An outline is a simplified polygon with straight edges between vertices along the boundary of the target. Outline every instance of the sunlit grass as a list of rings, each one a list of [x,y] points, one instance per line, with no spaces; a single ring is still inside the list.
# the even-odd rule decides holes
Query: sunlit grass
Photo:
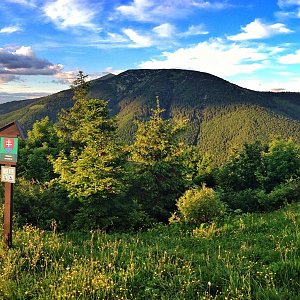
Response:
[[[228,216],[217,222],[197,227],[185,227],[175,224],[168,226],[161,225],[145,232],[126,234],[109,234],[99,231],[80,233],[72,232],[64,234],[43,231],[29,225],[14,233],[14,248],[7,251],[0,249],[0,299],[299,299],[300,283],[300,240],[299,236],[300,214],[300,204],[294,204],[280,211],[267,214],[255,214]]]

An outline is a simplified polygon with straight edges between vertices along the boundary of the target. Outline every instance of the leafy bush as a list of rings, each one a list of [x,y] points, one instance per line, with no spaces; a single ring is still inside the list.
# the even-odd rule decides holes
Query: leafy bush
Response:
[[[240,210],[244,212],[270,211],[278,209],[282,207],[287,203],[298,202],[300,201],[300,179],[294,179],[276,186],[270,193],[263,189],[246,189],[241,191],[235,192],[221,192],[220,197],[222,202],[226,203],[226,204],[230,210]]]
[[[230,210],[240,210],[243,212],[254,212],[259,211],[261,210],[260,197],[261,190],[254,190],[249,188],[241,191],[231,192],[224,192],[220,193],[220,195],[222,202],[226,203],[226,204]]]
[[[57,180],[53,180],[47,183],[43,183],[26,180],[24,177],[20,177],[17,182],[14,189],[14,210],[18,217],[18,221],[19,225],[30,224],[49,230],[53,221],[56,220],[59,229],[68,229],[73,222],[74,216],[78,209],[79,204],[77,200],[68,196],[67,191],[61,186]]]
[[[265,151],[262,155],[263,165],[263,169],[259,171],[256,175],[261,185],[267,192],[271,191],[279,185],[292,179],[300,176],[300,146],[291,140],[275,139],[269,143],[268,147],[268,151]]]
[[[58,142],[57,143],[58,138],[55,131],[53,123],[51,123],[48,117],[42,119],[35,122],[33,126],[32,130],[27,132],[27,139],[21,141],[20,145],[20,149],[18,163],[18,177],[23,176],[28,180],[32,180],[42,182],[50,181],[52,179],[56,177],[54,173],[50,157],[54,157],[58,154],[60,150],[60,146]]]
[[[298,180],[292,180],[285,183],[283,183],[277,186],[269,193],[263,192],[263,190],[260,194],[260,203],[263,209],[267,211],[272,211],[270,210],[278,209],[285,205],[285,204],[295,202],[299,202],[300,200],[300,179],[296,179]]]
[[[228,205],[231,210],[241,210],[245,212],[268,211],[280,208],[286,203],[290,203],[299,200],[300,196],[299,188],[300,166],[300,146],[291,140],[274,139],[267,144],[263,145],[258,142],[251,144],[245,144],[243,149],[229,158],[219,169],[216,173],[216,180],[218,189],[221,190],[221,200]]]
[[[219,216],[223,214],[225,210],[225,206],[221,201],[218,193],[211,188],[204,186],[201,188],[193,188],[186,191],[185,194],[178,199],[177,204],[178,209],[182,217],[185,222],[198,224],[201,223],[208,222]]]
[[[260,142],[256,142],[252,144],[245,144],[242,150],[236,153],[229,158],[217,172],[216,177],[217,185],[221,188],[226,192],[237,192],[249,189],[256,189],[260,187],[260,183],[257,177],[257,173],[259,172],[262,167],[262,155],[264,147]]]

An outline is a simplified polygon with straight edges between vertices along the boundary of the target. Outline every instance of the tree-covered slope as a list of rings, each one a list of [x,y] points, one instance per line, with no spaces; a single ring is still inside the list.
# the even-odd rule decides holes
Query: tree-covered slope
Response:
[[[226,155],[231,147],[237,147],[247,141],[258,139],[265,141],[269,135],[282,135],[286,137],[292,137],[299,141],[300,123],[300,93],[282,93],[258,92],[242,88],[215,76],[201,72],[174,69],[168,70],[158,70],[129,70],[115,76],[107,76],[90,82],[89,93],[89,98],[97,98],[109,101],[109,106],[112,115],[117,115],[119,124],[119,135],[126,141],[132,140],[132,135],[135,129],[134,120],[139,119],[147,119],[155,105],[156,96],[159,96],[161,107],[165,109],[164,117],[171,117],[177,119],[186,119],[188,124],[185,137],[189,143],[198,144],[203,151],[214,152],[225,152],[221,155]],[[68,108],[73,105],[71,89],[59,93],[38,99],[7,103],[0,105],[0,126],[12,121],[18,119],[25,129],[30,129],[34,121],[48,115],[51,120],[56,120],[57,113],[63,108]]]
[[[292,120],[269,111],[265,108],[257,106],[241,105],[229,107],[207,108],[204,112],[202,121],[200,124],[200,129],[197,138],[197,143],[202,153],[207,153],[215,163],[220,163],[224,161],[233,150],[240,149],[245,142],[252,143],[259,139],[264,143],[277,136],[288,138],[292,138],[299,142],[300,140],[300,122],[296,120]]]
[[[72,98],[72,94],[71,90],[67,90],[55,94],[40,98],[20,101],[8,102],[0,105],[0,127],[12,121],[18,120],[21,125],[25,131],[32,128],[33,123],[37,120],[47,116],[52,120],[55,121],[59,112],[60,112],[62,108],[68,108],[72,106],[74,102],[71,98]]]

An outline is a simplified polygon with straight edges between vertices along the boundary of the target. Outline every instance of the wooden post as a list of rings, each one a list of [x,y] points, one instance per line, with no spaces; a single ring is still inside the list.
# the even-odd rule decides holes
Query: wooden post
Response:
[[[12,248],[12,226],[13,204],[13,183],[15,182],[15,178],[16,172],[15,167],[17,162],[18,150],[18,138],[23,138],[24,140],[24,135],[17,121],[8,124],[0,128],[0,164],[5,166],[1,166],[1,181],[5,182],[4,203],[4,222],[3,226],[4,232],[4,248]],[[5,173],[7,168],[10,169]]]
[[[13,209],[12,211],[13,203],[12,198],[13,192],[13,184],[9,182],[5,182],[5,188],[4,207],[4,245],[7,249],[12,247],[12,215]]]

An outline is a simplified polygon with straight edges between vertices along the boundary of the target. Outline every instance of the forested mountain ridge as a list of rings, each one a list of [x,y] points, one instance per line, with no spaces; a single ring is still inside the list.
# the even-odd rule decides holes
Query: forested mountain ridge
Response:
[[[115,76],[110,76],[90,81],[89,92],[89,98],[96,98],[108,100],[112,115],[117,115],[119,122],[119,132],[121,137],[126,140],[131,140],[134,129],[133,120],[138,119],[147,119],[155,103],[156,96],[160,97],[160,106],[165,109],[164,118],[187,119],[188,126],[184,137],[189,143],[198,144],[202,150],[209,153],[216,150],[224,152],[221,156],[226,155],[231,148],[238,147],[245,142],[251,142],[256,139],[265,141],[271,135],[281,135],[294,138],[300,142],[300,93],[284,93],[258,92],[243,88],[217,77],[206,73],[194,71],[173,69],[160,69],[154,70],[140,69],[138,70],[129,70]],[[17,119],[25,129],[30,129],[34,121],[47,115],[54,121],[62,108],[70,108],[73,104],[71,89],[37,99],[5,103],[0,105],[1,125]]]

